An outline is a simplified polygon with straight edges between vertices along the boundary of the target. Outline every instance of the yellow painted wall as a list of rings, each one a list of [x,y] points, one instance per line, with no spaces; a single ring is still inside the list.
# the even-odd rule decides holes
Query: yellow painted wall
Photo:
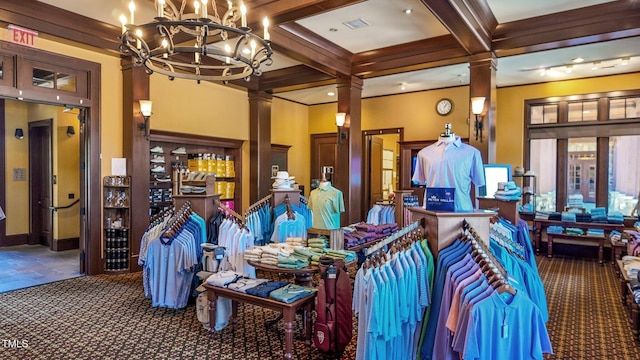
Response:
[[[310,147],[309,124],[307,120],[309,116],[309,108],[310,107],[282,99],[274,98],[272,103],[271,128],[271,136],[273,144],[287,145],[291,146],[288,152],[288,171],[291,176],[296,176],[295,181],[299,184],[305,187],[305,195],[308,196],[310,191]]]
[[[405,129],[404,136],[404,141],[425,140],[436,139],[443,130],[445,123],[451,123],[454,132],[464,138],[469,136],[467,121],[469,117],[469,89],[467,85],[459,87],[372,98],[362,99],[362,130],[393,128],[399,127]],[[311,134],[320,133],[336,132],[335,117],[337,110],[337,103],[331,103],[311,106],[309,112],[309,130]],[[443,98],[448,98],[452,100],[454,105],[453,111],[447,116],[438,115],[435,110],[437,101]]]
[[[248,142],[249,136],[249,105],[247,92],[222,85],[206,82],[198,84],[194,81],[182,79],[169,80],[165,75],[153,74],[150,78],[150,98],[153,102],[153,114],[150,120],[151,129],[231,139],[245,140],[242,147],[242,171],[243,175],[242,184],[243,204],[236,204],[236,210],[247,208],[249,204],[249,146]]]
[[[4,183],[6,187],[6,207],[4,210],[6,214],[6,235],[29,234],[29,184],[28,180],[29,154],[28,131],[28,104],[23,102],[15,101],[5,101],[5,142],[7,151],[5,157],[6,165],[6,177]],[[13,169],[25,168],[27,181],[13,181]],[[14,138],[15,128],[22,128],[24,133],[24,139],[21,140]]]
[[[502,88],[497,90],[496,148],[496,163],[506,163],[514,166],[523,165],[524,131],[524,104],[525,100],[545,97],[573,95],[636,89],[640,88],[640,73],[601,77],[588,79],[570,80],[539,84]]]

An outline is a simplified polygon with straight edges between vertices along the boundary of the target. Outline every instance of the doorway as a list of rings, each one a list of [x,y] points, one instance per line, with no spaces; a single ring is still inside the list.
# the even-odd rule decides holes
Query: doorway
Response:
[[[72,111],[65,107],[47,104],[41,104],[6,99],[2,100],[5,110],[1,126],[9,133],[15,128],[25,129],[23,138],[8,138],[4,147],[6,151],[2,155],[9,177],[4,187],[5,199],[5,208],[9,211],[5,220],[6,235],[0,250],[0,293],[13,290],[76,277],[83,275],[80,251],[81,224],[80,205],[82,198],[80,189],[81,177],[80,165],[82,133],[79,129],[81,112],[76,109]]]
[[[400,189],[399,178],[399,163],[400,151],[399,144],[403,139],[403,128],[394,128],[392,129],[383,129],[363,131],[363,157],[364,161],[363,182],[363,209],[365,214],[377,203],[390,201],[390,195],[395,190]]]

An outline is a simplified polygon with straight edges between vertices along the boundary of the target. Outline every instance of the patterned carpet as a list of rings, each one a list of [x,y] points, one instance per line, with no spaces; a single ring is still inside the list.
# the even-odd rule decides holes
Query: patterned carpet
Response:
[[[107,275],[78,278],[0,294],[0,359],[282,359],[284,336],[282,323],[266,331],[262,321],[275,317],[275,312],[248,305],[239,307],[239,321],[210,337],[197,320],[193,304],[182,310],[151,308],[149,300],[144,299],[141,284],[141,275],[137,274]],[[640,349],[632,337],[627,315],[620,302],[617,279],[611,265],[599,266],[597,261],[556,257],[552,260],[538,257],[540,272],[546,287],[550,310],[549,330],[555,354],[548,359],[640,359]],[[295,340],[295,359],[323,359],[320,353],[302,340]],[[347,349],[344,359],[353,359],[355,352],[355,339]],[[296,329],[296,339],[301,336],[299,320]]]

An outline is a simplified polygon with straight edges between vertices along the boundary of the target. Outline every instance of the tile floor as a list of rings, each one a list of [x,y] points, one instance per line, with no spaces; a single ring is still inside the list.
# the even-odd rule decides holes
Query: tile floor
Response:
[[[0,248],[0,293],[67,279],[82,276],[79,272],[79,250],[70,250],[58,252],[52,251],[47,247],[40,245],[20,245]]]

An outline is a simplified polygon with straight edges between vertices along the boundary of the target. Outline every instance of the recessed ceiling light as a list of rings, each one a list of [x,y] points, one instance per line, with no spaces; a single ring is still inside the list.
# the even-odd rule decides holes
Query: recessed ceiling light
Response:
[[[577,57],[577,58],[572,59],[572,62],[577,63],[581,63],[585,60],[581,57]]]
[[[402,11],[406,14],[411,14],[413,12],[412,8],[407,8]]]
[[[335,94],[335,92],[331,91],[330,91],[326,94],[329,96],[334,96]]]

